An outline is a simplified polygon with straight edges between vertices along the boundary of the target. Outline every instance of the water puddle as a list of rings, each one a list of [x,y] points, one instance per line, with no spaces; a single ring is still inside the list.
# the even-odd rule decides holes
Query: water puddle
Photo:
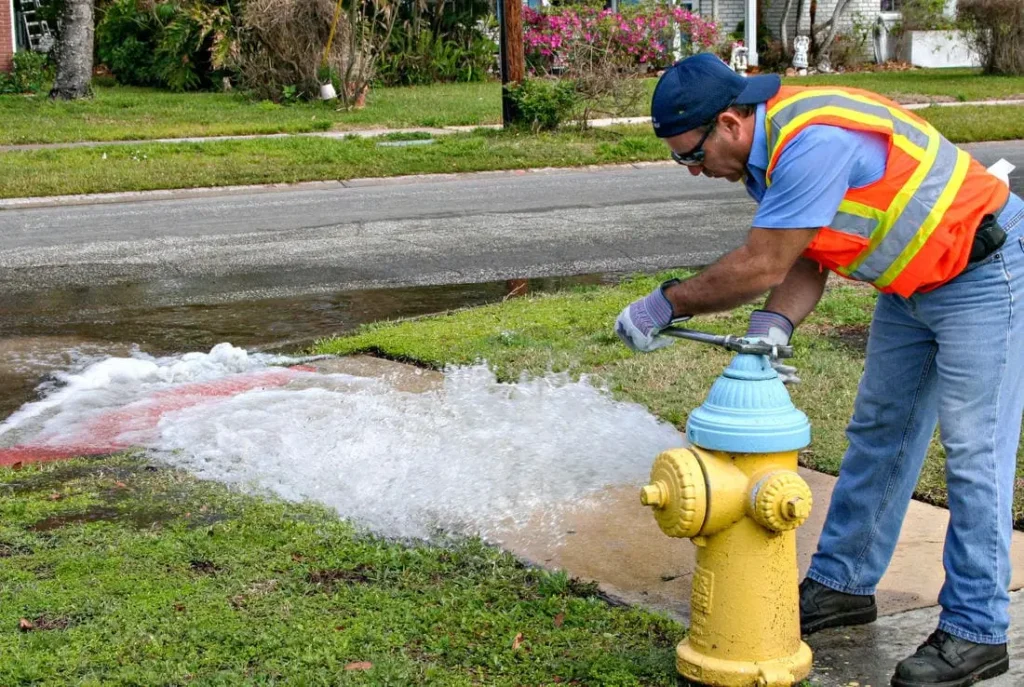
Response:
[[[49,517],[39,521],[27,528],[31,532],[47,532],[73,525],[100,522],[125,521],[140,530],[171,519],[175,516],[171,512],[158,510],[125,512],[118,508],[111,506],[95,506],[82,511]],[[208,519],[194,525],[208,524]]]
[[[485,365],[448,369],[444,374],[421,372],[429,377],[412,391],[409,376],[362,376],[341,371],[347,363],[328,361],[318,368],[286,356],[249,352],[229,344],[218,344],[210,352],[158,357],[143,353],[100,360],[78,371],[57,373],[59,383],[39,400],[22,407],[0,425],[0,448],[98,454],[129,446],[144,446],[158,459],[202,477],[238,486],[249,491],[268,491],[290,500],[317,500],[374,533],[390,537],[428,539],[439,533],[482,536],[496,541],[508,532],[532,532],[549,541],[566,508],[595,508],[609,485],[640,485],[647,475],[653,455],[683,442],[679,432],[635,404],[619,402],[587,379],[575,381],[560,373],[500,384]]]
[[[437,286],[363,290],[214,304],[153,304],[148,296],[154,287],[143,284],[127,284],[90,289],[59,289],[28,293],[0,294],[0,419],[29,401],[50,387],[46,383],[53,371],[77,371],[107,356],[123,357],[136,350],[159,356],[193,350],[207,350],[223,340],[251,350],[295,350],[321,337],[344,333],[367,322],[408,317],[495,302],[517,295],[616,282],[620,276],[608,273],[577,276]]]

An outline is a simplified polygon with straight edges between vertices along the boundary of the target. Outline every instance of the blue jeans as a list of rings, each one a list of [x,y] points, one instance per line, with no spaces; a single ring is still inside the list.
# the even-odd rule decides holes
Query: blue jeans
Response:
[[[938,289],[908,298],[880,294],[869,333],[866,362],[847,436],[849,441],[824,528],[807,576],[831,588],[853,594],[872,594],[889,563],[936,424],[945,450],[950,520],[944,546],[945,581],[941,591],[939,629],[975,643],[1006,643],[1011,566],[1012,504],[1017,449],[1024,410],[1024,201],[1013,194],[998,219],[1009,236],[1001,249]]]

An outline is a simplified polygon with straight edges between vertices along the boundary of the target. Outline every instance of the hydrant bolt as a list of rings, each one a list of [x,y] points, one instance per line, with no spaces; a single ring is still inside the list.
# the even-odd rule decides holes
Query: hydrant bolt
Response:
[[[662,507],[664,504],[664,494],[663,483],[659,481],[649,485],[644,486],[641,491],[641,501],[642,505],[656,507]]]
[[[809,508],[807,502],[798,496],[789,500],[786,505],[787,516],[791,519],[796,520],[805,520],[809,514]]]

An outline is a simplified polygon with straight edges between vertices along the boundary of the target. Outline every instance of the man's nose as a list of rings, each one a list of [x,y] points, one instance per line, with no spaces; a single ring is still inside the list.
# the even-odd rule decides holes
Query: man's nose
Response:
[[[700,175],[703,171],[704,168],[703,165],[696,165],[694,166],[689,166],[687,167],[692,176],[696,176]]]

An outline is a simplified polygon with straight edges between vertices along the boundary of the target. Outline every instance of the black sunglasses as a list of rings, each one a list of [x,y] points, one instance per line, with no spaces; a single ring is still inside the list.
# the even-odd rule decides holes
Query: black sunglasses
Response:
[[[717,119],[711,122],[708,128],[695,147],[689,151],[684,153],[677,153],[674,149],[671,153],[671,158],[679,164],[686,166],[697,166],[703,163],[705,156],[705,152],[703,146],[717,124]]]

